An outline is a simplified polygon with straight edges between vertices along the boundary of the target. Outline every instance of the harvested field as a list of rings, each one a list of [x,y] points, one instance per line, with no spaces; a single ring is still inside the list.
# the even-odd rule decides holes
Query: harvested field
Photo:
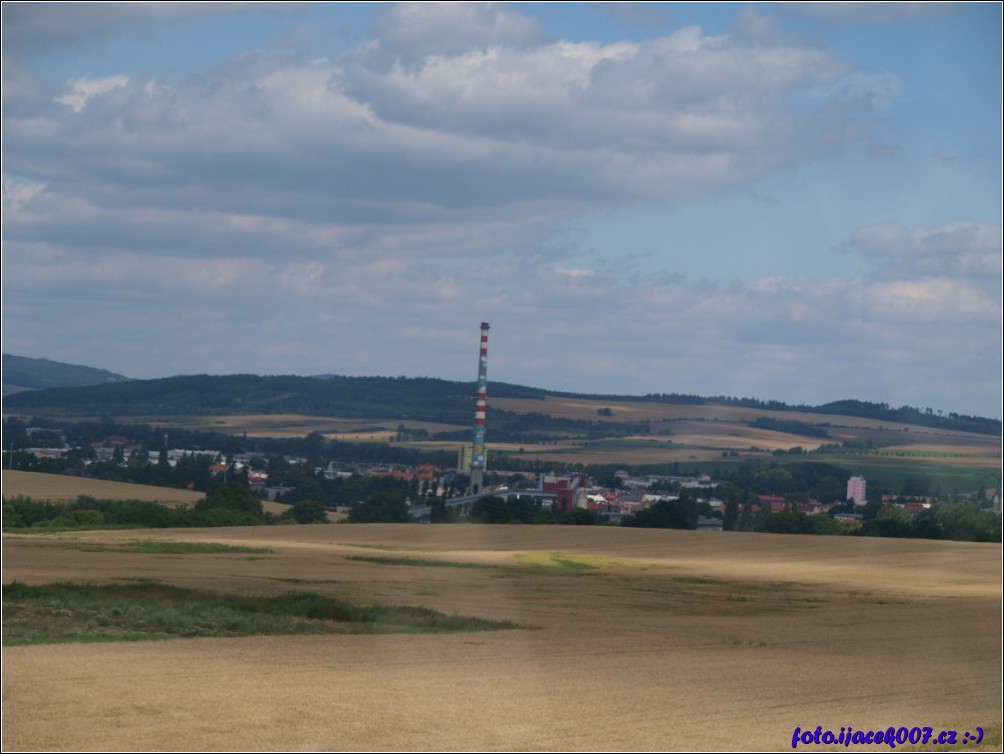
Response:
[[[312,432],[319,432],[329,439],[370,439],[370,435],[380,435],[384,429],[392,438],[400,424],[410,429],[424,429],[430,432],[454,431],[466,429],[466,425],[456,425],[403,419],[399,420],[379,419],[355,419],[295,414],[232,414],[234,415],[173,417],[168,419],[149,417],[139,418],[162,427],[177,427],[235,434],[245,434],[251,437],[301,437]]]
[[[92,479],[54,474],[46,474],[11,470],[2,472],[3,497],[22,495],[37,500],[58,502],[75,500],[81,494],[100,499],[121,500],[144,500],[173,505],[193,505],[204,497],[205,493],[188,490]]]
[[[3,476],[3,494],[6,498],[21,495],[40,501],[58,502],[75,500],[79,495],[88,495],[97,499],[122,500],[142,500],[176,506],[194,505],[206,495],[202,492],[155,486],[98,480],[63,475],[16,471],[4,471]],[[263,500],[263,510],[279,516],[289,509],[290,505]],[[327,515],[329,521],[334,522],[346,517],[342,514],[330,510]]]
[[[564,398],[549,396],[546,400],[493,398],[488,405],[519,413],[535,411],[563,418],[604,422],[596,411],[610,408],[610,422],[652,422],[653,435],[648,437],[682,447],[673,448],[670,444],[635,447],[577,443],[575,454],[561,446],[540,448],[538,457],[567,462],[643,464],[693,460],[714,460],[716,450],[735,450],[742,456],[769,453],[798,446],[807,451],[816,450],[820,445],[859,441],[870,441],[892,452],[914,453],[936,463],[956,464],[999,469],[1001,456],[1000,437],[848,416],[715,405],[675,405],[651,401],[612,402],[599,399]],[[749,424],[759,419],[769,419],[781,423],[801,423],[815,426],[827,434],[818,436],[758,428]]]
[[[1001,720],[1001,546],[967,543],[599,528],[453,525],[335,525],[144,532],[143,539],[215,543],[272,550],[252,558],[224,548],[124,547],[138,538],[135,530],[3,537],[3,580],[119,582],[139,578],[221,592],[266,595],[308,590],[362,604],[409,604],[518,623],[522,629],[447,635],[318,635],[175,639],[170,641],[9,647],[4,650],[3,749],[40,750],[102,749],[575,750],[789,749],[794,727],[862,730],[909,726],[988,731],[983,748],[999,749]]]
[[[656,401],[637,401],[611,402],[600,398],[590,399],[548,396],[545,400],[491,397],[489,405],[520,413],[537,412],[571,419],[598,420],[597,409],[610,408],[612,412],[611,421],[624,422],[680,420],[695,420],[725,422],[745,422],[765,417],[781,420],[793,420],[813,424],[829,423],[838,426],[848,426],[864,428],[883,428],[901,432],[904,428],[919,429],[909,425],[835,414],[823,414],[793,411],[780,411],[761,408],[734,406],[673,404]]]

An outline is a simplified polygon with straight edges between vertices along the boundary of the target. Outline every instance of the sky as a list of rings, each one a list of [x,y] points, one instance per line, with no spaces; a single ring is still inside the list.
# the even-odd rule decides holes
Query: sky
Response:
[[[63,3],[4,2],[2,8],[2,346],[5,353],[91,365],[139,379],[187,374],[344,374],[476,379],[480,321],[490,322],[488,382],[498,381],[583,393],[728,395],[815,405],[847,398],[998,418],[1002,412],[1002,20],[1000,3]]]

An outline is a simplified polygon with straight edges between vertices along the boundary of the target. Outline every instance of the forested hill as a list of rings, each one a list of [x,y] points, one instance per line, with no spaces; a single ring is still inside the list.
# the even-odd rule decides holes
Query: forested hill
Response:
[[[62,388],[11,396],[5,401],[8,411],[86,415],[147,416],[253,413],[293,413],[352,418],[406,419],[468,424],[473,413],[474,384],[430,378],[261,376],[244,374],[223,376],[196,375],[134,381],[113,385],[101,385],[84,388]],[[543,398],[546,391],[492,382],[493,396]]]
[[[404,419],[466,424],[471,420],[475,383],[432,378],[327,376],[323,377],[238,375],[219,376],[194,375],[70,388],[57,388],[20,393],[5,398],[6,410],[28,414],[47,414],[137,416],[162,416],[191,414],[294,413],[351,418]],[[818,406],[790,405],[781,402],[723,396],[708,397],[674,394],[649,394],[644,396],[578,395],[492,381],[489,387],[489,396],[537,399],[543,401],[548,395],[615,401],[655,401],[670,404],[739,406],[774,411],[794,411],[851,416],[1000,436],[1002,429],[1000,420],[954,414],[942,415],[927,409],[851,400],[839,401]]]
[[[4,394],[24,390],[35,390],[59,387],[72,387],[87,386],[108,383],[119,383],[127,381],[127,377],[102,369],[39,358],[31,358],[7,354],[2,355],[2,371]]]

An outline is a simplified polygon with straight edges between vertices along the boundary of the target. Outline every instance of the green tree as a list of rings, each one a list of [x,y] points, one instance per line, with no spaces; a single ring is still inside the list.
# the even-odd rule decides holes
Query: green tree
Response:
[[[855,511],[860,511],[863,521],[869,521],[874,519],[878,514],[881,509],[882,505],[881,501],[873,499],[868,501],[864,506],[858,506]]]
[[[755,527],[755,514],[752,507],[759,504],[759,498],[748,490],[741,505],[739,522],[738,523],[738,530],[743,531],[752,531]]]
[[[938,506],[935,510],[935,516],[943,529],[945,538],[955,540],[985,542],[1001,542],[1001,519],[999,515],[989,511],[980,510],[977,506],[969,503],[946,503]]]
[[[848,533],[848,527],[827,515],[814,515],[808,517],[809,533],[820,535],[842,535]]]
[[[488,496],[480,499],[473,504],[471,510],[470,517],[484,523],[490,523],[494,524],[503,523],[509,523],[512,519],[511,511],[504,498],[496,496]]]
[[[819,481],[817,489],[817,497],[820,502],[830,502],[843,501],[843,497],[845,493],[845,485],[841,483],[839,479],[832,475],[825,475]]]
[[[263,513],[263,506],[262,501],[255,497],[249,488],[238,483],[231,482],[215,485],[208,490],[205,497],[197,503],[196,510],[207,510],[216,509],[237,511],[254,514],[260,517]]]
[[[793,487],[793,477],[791,473],[788,469],[780,467],[776,467],[770,469],[761,475],[761,482],[766,488],[770,492],[774,494],[783,495],[791,491]]]
[[[576,507],[564,512],[561,517],[559,523],[569,525],[597,525],[600,521],[599,516],[593,511],[586,509]]]
[[[67,512],[56,520],[56,524],[60,526],[88,528],[101,528],[105,522],[103,514],[99,510],[87,509],[74,509]]]
[[[350,523],[406,523],[411,521],[404,495],[385,493],[378,493],[371,496],[368,500],[352,509],[348,519]]]
[[[312,467],[322,466],[326,460],[326,450],[327,442],[324,437],[320,432],[314,431],[304,437],[303,442],[304,455],[306,456],[308,465]]]
[[[796,510],[793,506],[789,505],[782,511],[775,513],[766,513],[763,522],[763,531],[775,533],[808,533],[811,529],[811,523],[807,515]]]
[[[439,497],[430,497],[427,502],[431,509],[430,516],[431,523],[450,523],[455,520],[454,511],[446,504],[445,499]]]
[[[635,527],[652,528],[696,529],[697,523],[696,501],[682,494],[680,499],[671,501],[659,501],[646,510],[639,511],[636,515],[622,519],[622,525]]]
[[[913,535],[913,518],[902,506],[885,504],[880,506],[874,517],[863,524],[862,533],[867,535],[887,537],[908,537]]]
[[[723,515],[723,530],[728,531],[734,531],[738,527],[740,510],[739,503],[739,491],[734,485],[728,485],[724,493],[725,501]]]
[[[290,469],[290,464],[282,455],[274,455],[269,457],[266,468],[266,472],[268,476],[269,484],[273,486],[287,486],[287,476]]]
[[[283,497],[284,502],[293,503],[303,500],[327,500],[327,496],[320,480],[309,471],[299,468],[289,469],[285,476],[286,482],[294,488],[287,492]]]
[[[982,508],[985,508],[989,506],[985,486],[981,484],[976,493],[973,499],[975,504]]]
[[[306,499],[297,502],[290,508],[290,514],[297,523],[302,524],[321,522],[327,522],[327,512],[323,504],[315,500]]]

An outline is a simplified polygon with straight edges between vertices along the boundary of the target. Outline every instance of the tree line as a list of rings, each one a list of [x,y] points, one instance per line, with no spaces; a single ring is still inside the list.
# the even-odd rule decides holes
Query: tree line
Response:
[[[325,416],[407,419],[464,424],[471,419],[476,383],[431,378],[326,376],[320,377],[243,375],[196,375],[24,392],[5,397],[8,408],[28,412],[56,411],[75,414],[158,415],[250,413],[301,413]],[[995,435],[1003,432],[1000,420],[905,405],[895,408],[884,402],[841,400],[819,405],[790,405],[780,401],[726,396],[705,397],[675,393],[651,393],[644,396],[623,396],[608,394],[577,394],[492,382],[491,395],[542,400],[549,396],[624,402],[655,401],[680,405],[719,405],[840,415]]]
[[[325,507],[313,501],[293,506],[281,515],[265,512],[262,501],[254,496],[246,486],[232,482],[213,486],[194,506],[170,506],[146,500],[108,500],[80,494],[73,502],[38,501],[26,496],[17,496],[3,499],[3,530],[37,529],[152,528],[246,526],[321,522],[327,520]]]

